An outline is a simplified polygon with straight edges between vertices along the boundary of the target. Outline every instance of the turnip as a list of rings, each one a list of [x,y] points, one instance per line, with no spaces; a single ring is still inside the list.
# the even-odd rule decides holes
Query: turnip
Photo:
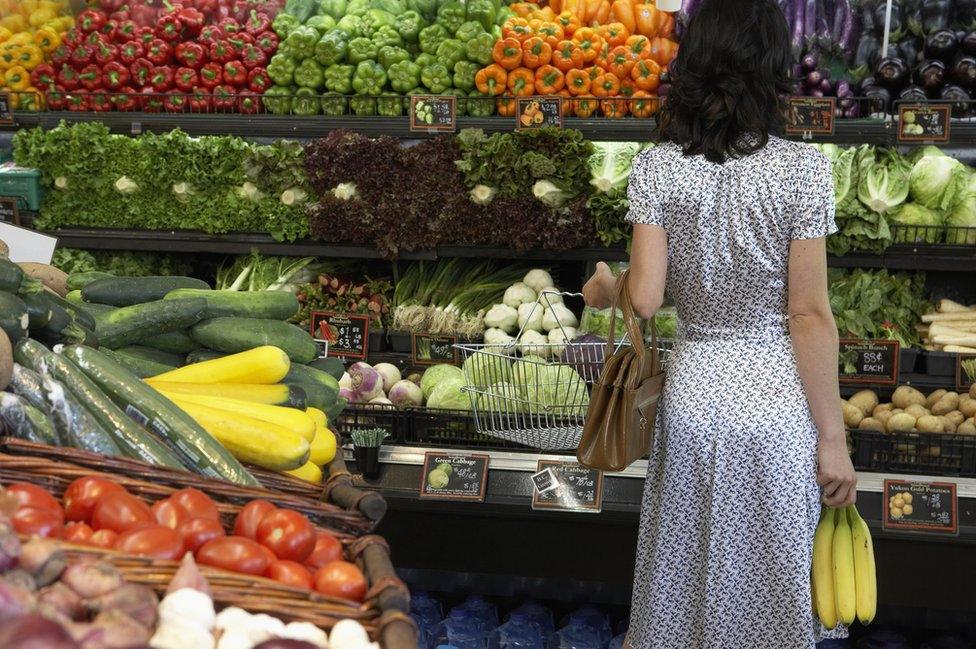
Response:
[[[402,376],[400,371],[395,365],[388,363],[380,363],[373,366],[373,369],[379,373],[382,378],[384,392],[388,393],[394,384],[401,380]]]
[[[526,284],[521,282],[517,282],[506,289],[503,298],[503,303],[508,306],[517,309],[522,305],[528,303],[535,303],[537,296],[536,292]]]
[[[344,372],[342,376],[338,382],[339,387],[342,388],[352,389],[352,379],[348,373],[349,372]]]
[[[419,406],[423,405],[423,393],[417,384],[409,380],[401,380],[392,386],[389,392],[389,399],[396,407],[401,409],[413,406]]]
[[[379,408],[388,408],[392,409],[396,406],[387,398],[383,396],[379,396],[369,400],[367,406]]]
[[[351,378],[351,384],[353,392],[358,393],[358,401],[368,401],[372,398],[383,395],[383,380],[380,374],[375,369],[365,362],[356,362],[347,370]]]
[[[536,302],[519,305],[518,310],[518,326],[525,332],[529,331],[540,332],[543,330],[543,307]]]

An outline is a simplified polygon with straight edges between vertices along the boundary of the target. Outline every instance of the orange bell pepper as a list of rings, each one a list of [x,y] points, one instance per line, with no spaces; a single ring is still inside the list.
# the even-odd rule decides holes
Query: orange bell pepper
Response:
[[[571,38],[577,29],[578,30],[581,26],[581,22],[579,17],[574,13],[570,11],[564,11],[558,15],[556,21],[562,28],[566,37]]]
[[[560,13],[562,9],[562,0],[549,0],[547,7],[556,14]]]
[[[579,98],[572,101],[572,110],[576,117],[583,118],[588,118],[593,116],[598,106],[597,100],[592,98]]]
[[[526,18],[513,17],[506,21],[502,29],[503,38],[513,38],[517,40],[521,43],[534,35],[534,31]]]
[[[593,15],[588,15],[588,24],[595,25],[602,25],[609,22],[612,7],[611,4],[611,0],[600,0]]]
[[[530,13],[539,9],[539,5],[534,3],[522,2],[509,4],[509,9],[518,16],[526,19]]]
[[[554,22],[544,22],[537,30],[538,36],[542,38],[549,44],[552,49],[556,49],[558,45],[564,38],[564,32],[561,26]]]
[[[528,68],[520,67],[509,72],[507,80],[507,87],[511,95],[516,96],[530,96],[534,94],[535,90],[534,86],[535,76],[534,72]]]
[[[535,73],[534,83],[536,92],[540,94],[554,94],[564,88],[565,80],[563,73],[559,69],[552,65],[547,64],[538,68]]]
[[[599,32],[601,36],[612,48],[620,45],[624,45],[630,33],[622,23],[616,22],[611,22],[599,28]]]
[[[679,47],[677,43],[667,38],[653,38],[650,42],[650,49],[649,58],[654,61],[663,68],[667,66],[676,56]]]
[[[592,80],[591,89],[593,96],[601,98],[614,96],[618,94],[620,90],[620,83],[618,78],[613,74],[608,72],[600,75],[596,78]]]
[[[601,0],[586,0],[584,13],[579,16],[583,24],[590,25],[594,24],[595,17],[597,13]]]
[[[522,63],[526,68],[535,69],[541,66],[549,64],[552,57],[552,48],[541,37],[533,37],[523,42],[522,47]]]
[[[657,112],[660,102],[659,98],[648,93],[642,90],[637,90],[633,94],[629,103],[630,113],[637,118],[646,118],[650,117]]]
[[[551,22],[555,20],[559,11],[550,5],[542,8],[532,14],[532,17],[536,18],[544,22]]]
[[[608,56],[606,69],[620,79],[630,78],[630,74],[635,64],[631,51],[626,47],[621,45],[611,49]]]
[[[637,32],[637,23],[632,0],[616,0],[612,3],[611,10],[611,18],[615,21],[623,24],[629,33],[633,34]]]
[[[645,59],[650,56],[650,40],[645,36],[637,34],[638,35],[631,35],[625,42],[625,46],[631,50],[635,60]]]
[[[496,64],[492,64],[476,72],[475,83],[479,92],[490,95],[500,95],[505,91],[507,80],[507,73],[504,68]]]
[[[628,112],[628,108],[629,100],[621,97],[613,97],[604,99],[600,101],[600,109],[604,116],[608,118],[621,118],[626,116]]]
[[[636,90],[635,82],[628,76],[620,79],[620,95],[628,98],[632,96]]]
[[[597,56],[593,61],[593,64],[607,71],[609,64],[610,50],[611,50],[610,46],[604,41]]]
[[[597,66],[591,66],[586,68],[583,68],[583,72],[586,73],[592,83],[595,79],[605,73],[605,70]]]
[[[576,0],[575,3],[571,0],[567,0],[564,4],[564,11],[568,9],[574,13],[577,16],[581,23],[586,23],[585,19],[587,11],[587,0]]]
[[[590,90],[591,81],[587,73],[580,69],[570,69],[565,74],[565,83],[569,92],[574,95],[586,95]]]
[[[637,29],[636,33],[652,38],[657,35],[657,17],[659,12],[654,4],[646,3],[634,4],[634,11],[637,24]]]
[[[673,36],[675,28],[675,19],[673,13],[664,12],[660,12],[664,17],[662,20],[658,35],[662,37],[670,38]]]
[[[507,96],[503,97],[500,97],[496,102],[497,113],[501,116],[511,117],[515,115],[517,106],[515,98]]]
[[[564,73],[575,68],[581,68],[583,64],[583,53],[577,42],[570,40],[562,40],[553,51],[552,56],[552,63]]]
[[[655,61],[647,59],[637,60],[630,72],[630,76],[639,91],[653,92],[660,86],[660,73],[661,69]]]
[[[513,70],[521,65],[523,55],[520,41],[514,38],[509,37],[496,41],[492,52],[494,62],[506,70]]]
[[[593,62],[599,54],[602,44],[602,40],[595,30],[591,28],[584,27],[575,31],[572,39],[578,43],[583,53],[583,62]]]

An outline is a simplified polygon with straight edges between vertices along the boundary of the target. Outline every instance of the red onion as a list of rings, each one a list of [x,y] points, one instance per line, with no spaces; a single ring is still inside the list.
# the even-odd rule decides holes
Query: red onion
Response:
[[[70,587],[84,599],[89,599],[98,597],[119,588],[123,583],[123,578],[120,572],[112,565],[104,562],[80,561],[69,566],[61,576],[61,580]]]
[[[3,575],[3,579],[8,583],[32,592],[37,591],[38,586],[33,576],[25,570],[18,568],[7,572]]]
[[[56,622],[47,619],[36,613],[19,617],[0,626],[0,647],[7,649],[79,649],[66,630]]]
[[[148,643],[151,637],[151,631],[126,614],[116,610],[101,612],[91,624],[81,625],[76,625],[73,630],[73,635],[83,649],[127,649],[135,645]]]
[[[115,610],[126,614],[145,627],[150,628],[155,626],[159,601],[154,591],[146,585],[126,583],[119,588],[97,598],[86,600],[85,604],[91,612],[96,614]]]
[[[58,579],[66,567],[66,561],[63,553],[54,541],[35,537],[22,547],[20,559],[20,567],[32,574],[39,587],[47,586]]]
[[[38,595],[38,610],[47,617],[62,617],[76,621],[83,619],[86,612],[80,596],[62,582],[57,582],[42,589]]]
[[[0,621],[4,621],[14,617],[18,617],[26,614],[34,608],[36,601],[34,594],[30,591],[0,578]],[[0,647],[4,647],[3,643],[0,643]],[[0,624],[0,627],[5,626],[5,624]]]
[[[4,520],[0,522],[0,572],[5,572],[15,566],[18,562],[21,549],[21,544],[9,521]]]

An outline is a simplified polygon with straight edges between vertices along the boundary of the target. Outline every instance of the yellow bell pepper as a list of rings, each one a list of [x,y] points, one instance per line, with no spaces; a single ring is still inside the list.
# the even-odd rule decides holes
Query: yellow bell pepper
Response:
[[[22,91],[30,87],[30,74],[24,66],[20,65],[14,65],[4,72],[4,79],[7,85],[14,91]]]
[[[58,19],[59,28],[58,32],[68,32],[74,25],[75,21],[74,17],[70,16],[64,16]]]
[[[38,28],[50,20],[55,19],[58,15],[57,11],[44,7],[46,8],[40,8],[32,12],[29,16],[28,22],[33,28]]]
[[[0,26],[4,27],[15,34],[26,31],[29,26],[27,19],[25,17],[18,14],[14,14],[0,18]]]
[[[36,11],[40,8],[40,0],[21,0],[20,5],[22,11],[28,14],[32,13]]]
[[[18,63],[18,58],[21,47],[20,45],[6,43],[0,46],[0,67],[6,69]]]
[[[32,44],[23,46],[20,50],[18,57],[18,63],[30,71],[42,63],[44,59],[44,52],[38,47]]]
[[[62,41],[56,32],[48,28],[40,28],[34,34],[34,44],[45,53],[50,53],[56,49]]]
[[[4,43],[10,39],[13,35],[11,31],[4,27],[0,27],[0,43]]]
[[[6,42],[7,44],[23,46],[33,44],[33,37],[31,33],[25,31],[16,33],[9,39]]]

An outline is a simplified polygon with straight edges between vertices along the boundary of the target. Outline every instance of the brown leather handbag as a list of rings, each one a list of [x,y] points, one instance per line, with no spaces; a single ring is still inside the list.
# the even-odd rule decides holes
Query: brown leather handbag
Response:
[[[650,348],[646,346],[630,300],[629,274],[626,270],[618,279],[609,322],[609,331],[614,333],[617,308],[621,310],[631,345],[622,347],[614,353],[615,342],[612,335],[607,343],[603,370],[593,386],[580,444],[577,451],[577,459],[582,466],[607,471],[620,471],[648,453],[653,441],[657,405],[663,389],[665,375],[660,365],[655,326],[651,320],[652,340]]]

